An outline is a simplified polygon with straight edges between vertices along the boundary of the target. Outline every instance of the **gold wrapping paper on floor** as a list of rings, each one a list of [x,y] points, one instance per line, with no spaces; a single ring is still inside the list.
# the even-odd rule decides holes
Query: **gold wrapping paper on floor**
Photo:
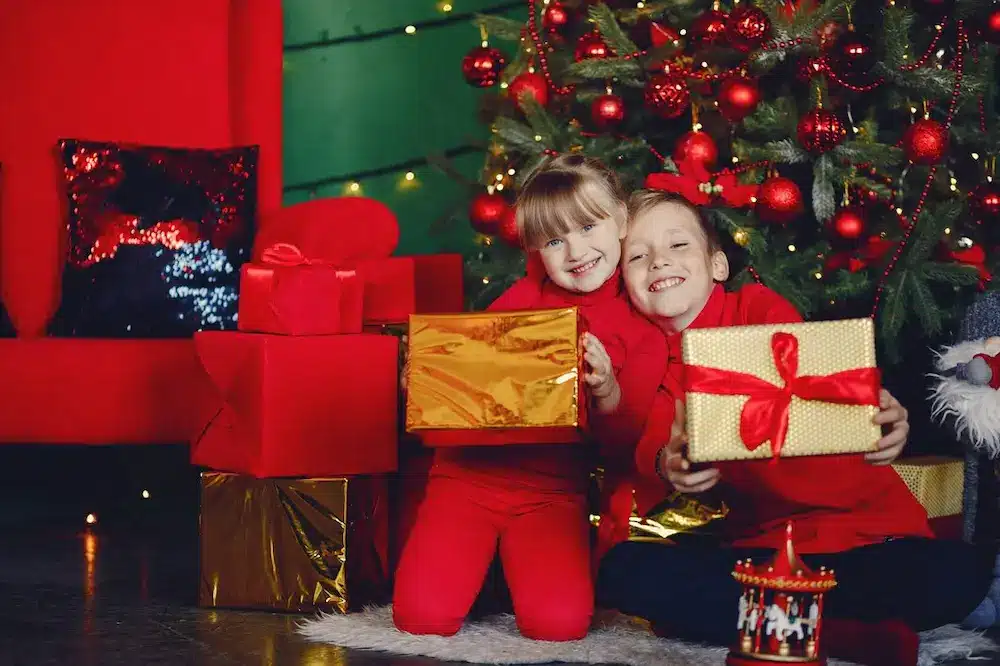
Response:
[[[792,333],[798,340],[798,376],[814,375],[823,376],[854,369],[875,367],[874,335],[872,321],[867,319],[689,330],[683,336],[683,359],[686,366],[701,366],[753,375],[779,387],[785,385],[776,368],[771,346],[772,335],[777,332]],[[880,428],[871,422],[878,408],[871,405],[852,405],[801,399],[793,395],[791,399],[787,436],[779,455],[785,457],[872,451],[881,435]],[[745,445],[740,434],[741,413],[748,400],[746,395],[716,395],[704,393],[688,393],[686,399],[687,432],[689,439],[689,460],[699,462],[770,458],[773,454],[770,440],[752,451]]]
[[[204,607],[252,608],[302,612],[317,610],[348,612],[366,604],[386,602],[389,590],[387,479],[375,476],[326,479],[261,479],[226,473],[206,472],[201,475],[201,580],[198,603]]]
[[[894,463],[893,467],[926,511],[930,519],[961,514],[963,505],[964,481],[964,462],[960,459],[938,456],[924,456],[911,458]]]
[[[688,494],[674,492],[644,516],[638,514],[634,500],[630,520],[629,540],[638,541],[663,540],[680,533],[707,533],[709,524],[725,518],[730,509],[724,502],[711,499],[705,502]],[[595,528],[600,525],[599,498],[603,481],[603,470],[599,469],[590,476],[595,491],[591,504],[590,522]]]
[[[582,411],[579,403],[580,361],[578,342],[581,331],[576,308],[537,311],[472,313],[455,315],[413,315],[410,319],[406,428],[412,432],[435,430],[473,430],[576,427],[581,425]]]

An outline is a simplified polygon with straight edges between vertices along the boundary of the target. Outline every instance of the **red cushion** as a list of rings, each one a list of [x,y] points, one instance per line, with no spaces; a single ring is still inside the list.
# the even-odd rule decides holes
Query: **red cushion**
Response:
[[[261,208],[276,207],[280,197],[280,102],[281,32],[280,3],[268,0],[174,0],[170,2],[136,2],[132,0],[49,0],[20,3],[0,21],[0,138],[0,161],[3,165],[0,198],[0,289],[11,318],[21,336],[40,336],[58,301],[59,274],[63,258],[65,225],[56,158],[56,140],[66,137],[184,147],[219,147],[237,144],[261,144]]]

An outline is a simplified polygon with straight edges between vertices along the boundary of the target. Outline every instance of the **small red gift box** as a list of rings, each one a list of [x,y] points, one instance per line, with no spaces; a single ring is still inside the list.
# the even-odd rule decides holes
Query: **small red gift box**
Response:
[[[362,320],[365,325],[399,324],[406,323],[409,315],[418,312],[454,312],[463,310],[463,269],[461,256],[453,254],[391,257],[398,244],[399,230],[395,215],[382,203],[361,197],[342,197],[313,200],[279,211],[263,223],[257,239],[258,256],[276,243],[287,243],[296,247],[313,262],[319,262],[345,270],[356,270],[364,285]]]
[[[238,328],[243,331],[299,335],[346,334],[361,333],[364,291],[362,278],[353,270],[339,270],[335,267],[305,256],[299,248],[291,244],[277,243],[264,251],[260,262],[244,264],[241,276],[238,321]]]
[[[298,337],[236,332],[200,332],[195,335],[195,347],[200,360],[217,392],[214,414],[192,445],[192,464],[263,478],[374,474],[395,471],[397,464],[397,442],[398,340],[389,335],[344,335]]]

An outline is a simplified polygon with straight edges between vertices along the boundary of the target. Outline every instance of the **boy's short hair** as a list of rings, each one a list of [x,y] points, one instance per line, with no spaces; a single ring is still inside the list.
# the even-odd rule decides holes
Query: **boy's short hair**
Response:
[[[536,249],[551,239],[564,235],[587,224],[615,216],[624,208],[626,193],[617,175],[598,160],[578,154],[568,154],[549,158],[525,183],[516,204],[516,220],[522,242],[527,249]]]
[[[686,209],[695,217],[707,243],[708,252],[725,251],[717,230],[702,212],[700,208],[678,195],[661,190],[649,189],[638,189],[631,194],[628,203],[628,223],[630,227],[638,216],[662,204],[669,204]]]

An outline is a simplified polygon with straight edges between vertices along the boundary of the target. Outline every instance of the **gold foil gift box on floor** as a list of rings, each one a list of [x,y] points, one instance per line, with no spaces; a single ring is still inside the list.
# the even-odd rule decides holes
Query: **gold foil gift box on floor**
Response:
[[[929,519],[956,515],[962,513],[964,484],[964,460],[941,456],[922,456],[905,459],[894,463],[893,467],[926,511]]]
[[[410,319],[406,430],[419,436],[429,446],[550,443],[578,442],[585,418],[581,386],[582,351],[579,344],[582,329],[576,307],[535,311],[489,312],[447,315],[413,315]]]
[[[873,451],[882,433],[872,421],[877,411],[880,376],[875,364],[873,323],[868,319],[688,330],[683,334],[683,352],[690,461],[702,462],[863,452]]]
[[[198,603],[204,607],[246,608],[302,612],[318,610],[346,612],[360,609],[363,605],[388,601],[389,592],[387,481],[383,476],[372,476],[320,479],[261,479],[226,473],[206,472],[201,475],[201,579]]]

